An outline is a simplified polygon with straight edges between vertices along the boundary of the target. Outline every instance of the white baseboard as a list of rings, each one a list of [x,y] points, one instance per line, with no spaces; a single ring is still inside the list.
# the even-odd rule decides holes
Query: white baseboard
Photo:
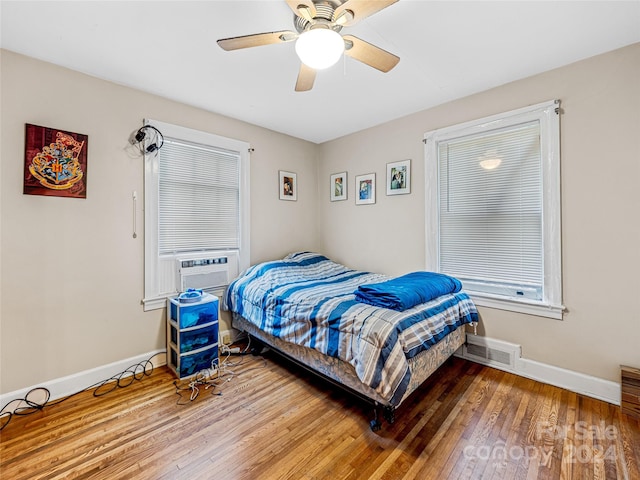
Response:
[[[500,350],[508,349],[512,355],[516,353],[511,364],[504,364],[487,359],[482,359],[476,356],[467,354],[465,348],[461,348],[456,354],[456,356],[541,382],[555,386],[616,405],[621,405],[621,392],[619,383],[588,375],[521,357],[521,349],[519,345],[511,344],[487,337],[480,337],[467,334],[476,345],[483,345]]]
[[[46,388],[50,393],[50,401],[65,397],[87,389],[113,377],[125,373],[122,377],[137,373],[141,373],[145,362],[150,359],[153,367],[158,367],[166,364],[166,351],[162,349],[133,357],[64,377],[45,382],[40,385],[36,385],[0,395],[0,408],[7,406],[4,412],[13,412],[16,408],[28,406],[22,401],[30,391],[40,388]],[[29,399],[38,402],[44,401],[45,396],[43,391],[37,391],[33,393],[35,398],[30,397]],[[137,369],[133,366],[140,365]],[[127,372],[130,368],[131,372]]]
[[[456,356],[506,371],[521,376],[562,388],[616,405],[620,405],[621,398],[620,387],[618,383],[520,357],[515,359],[514,366],[502,365],[490,360],[484,361],[473,356],[467,356],[463,354],[461,349]],[[19,399],[23,399],[31,390],[43,387],[49,390],[51,401],[71,395],[84,390],[99,383],[121,374],[133,366],[151,359],[154,367],[166,365],[166,350],[154,351],[68,376],[0,395],[0,408],[10,403],[5,411],[12,411],[17,408],[27,406]],[[505,342],[482,337],[487,344],[495,346]]]
[[[546,364],[528,359],[520,358],[516,363],[516,373],[524,377],[529,378],[562,388],[616,405],[620,405],[621,401],[621,388],[619,383]]]

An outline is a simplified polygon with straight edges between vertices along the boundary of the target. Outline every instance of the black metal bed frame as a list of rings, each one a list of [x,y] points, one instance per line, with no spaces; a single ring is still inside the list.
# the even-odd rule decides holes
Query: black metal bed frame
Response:
[[[264,345],[278,355],[300,367],[312,374],[329,383],[354,396],[368,404],[373,408],[373,417],[368,424],[373,432],[379,431],[382,427],[382,423],[380,419],[380,413],[382,414],[382,418],[390,424],[395,423],[395,408],[391,405],[383,405],[379,402],[348,386],[339,382],[332,378],[312,368],[290,355],[286,353],[264,340],[258,338],[251,334],[247,333],[250,340],[252,354],[257,355],[262,353]]]

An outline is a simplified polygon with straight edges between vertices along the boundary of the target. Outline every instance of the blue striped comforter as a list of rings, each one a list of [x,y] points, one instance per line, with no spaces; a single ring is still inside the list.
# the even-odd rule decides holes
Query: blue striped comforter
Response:
[[[396,311],[357,302],[354,294],[360,285],[380,283],[390,278],[383,275],[353,270],[315,253],[304,252],[289,255],[282,260],[260,263],[249,268],[229,286],[225,299],[226,308],[242,316],[270,335],[310,348],[350,363],[363,383],[374,389],[395,407],[402,399],[410,380],[409,359],[432,346],[445,336],[462,325],[477,321],[477,311],[471,299],[463,292],[443,295],[433,300],[402,311]]]

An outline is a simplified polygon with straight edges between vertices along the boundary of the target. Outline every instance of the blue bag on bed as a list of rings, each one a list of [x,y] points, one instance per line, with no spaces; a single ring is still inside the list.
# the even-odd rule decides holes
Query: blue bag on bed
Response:
[[[456,278],[433,272],[420,271],[407,274],[384,282],[359,286],[355,293],[356,301],[379,307],[400,311],[405,310],[443,295],[458,292],[462,287],[461,282]]]

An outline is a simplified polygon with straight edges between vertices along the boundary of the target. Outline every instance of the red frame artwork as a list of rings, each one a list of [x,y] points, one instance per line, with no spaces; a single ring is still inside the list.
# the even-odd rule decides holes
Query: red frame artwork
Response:
[[[45,127],[30,124],[26,124],[24,174],[23,194],[67,197],[76,198],[86,198],[88,136],[81,134]]]

